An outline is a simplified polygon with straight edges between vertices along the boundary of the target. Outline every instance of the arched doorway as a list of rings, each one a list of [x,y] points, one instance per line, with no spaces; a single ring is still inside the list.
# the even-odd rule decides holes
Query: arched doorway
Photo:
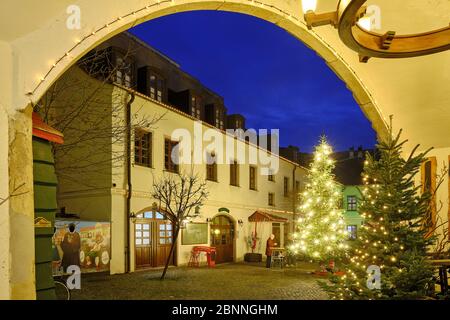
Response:
[[[216,248],[216,263],[233,262],[234,260],[234,233],[235,235],[234,224],[230,218],[225,215],[217,215],[212,221],[210,226],[210,230],[211,234],[210,241],[211,246]]]
[[[136,269],[140,268],[159,267],[164,266],[168,257],[173,240],[173,231],[171,222],[166,217],[163,212],[157,212],[149,210],[144,210],[136,215],[134,239],[135,249],[135,265]],[[174,254],[169,264],[174,264]]]

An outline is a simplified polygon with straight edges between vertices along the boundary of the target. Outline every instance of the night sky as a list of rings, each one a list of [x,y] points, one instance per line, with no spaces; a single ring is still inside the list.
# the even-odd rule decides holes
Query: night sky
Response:
[[[254,17],[233,13],[210,11],[196,11],[167,16],[153,20],[133,28],[131,32],[181,65],[182,69],[200,80],[203,84],[223,97],[229,114],[240,113],[246,117],[246,128],[280,129],[280,145],[285,146],[289,144],[299,146],[301,151],[310,152],[322,133],[326,134],[334,149],[341,151],[353,146],[373,147],[375,140],[375,133],[344,83],[329,69],[321,58],[299,41],[279,27]]]

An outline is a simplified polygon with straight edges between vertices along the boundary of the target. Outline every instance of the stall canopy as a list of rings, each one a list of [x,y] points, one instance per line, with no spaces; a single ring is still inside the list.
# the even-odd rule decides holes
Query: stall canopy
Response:
[[[62,133],[46,124],[39,115],[39,114],[35,112],[34,111],[32,115],[33,129],[33,136],[52,142],[60,144],[63,144],[64,141]]]
[[[289,220],[285,218],[284,218],[265,212],[257,210],[248,218],[249,222],[286,222]]]

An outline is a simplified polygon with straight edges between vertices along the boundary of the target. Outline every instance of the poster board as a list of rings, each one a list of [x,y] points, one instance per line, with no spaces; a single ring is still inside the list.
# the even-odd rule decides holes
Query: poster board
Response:
[[[56,219],[55,224],[55,233],[52,239],[53,258],[54,262],[59,261],[64,264],[63,258],[67,249],[66,259],[70,259],[69,264],[76,264],[81,268],[81,272],[95,272],[108,271],[110,266],[111,248],[110,222],[87,221],[64,219]],[[71,235],[68,229],[70,224],[75,224],[75,232]],[[76,254],[80,258],[75,258]],[[68,252],[71,258],[67,255]]]
[[[185,229],[182,229],[182,245],[205,244],[209,243],[208,242],[208,224],[206,223],[187,223]]]

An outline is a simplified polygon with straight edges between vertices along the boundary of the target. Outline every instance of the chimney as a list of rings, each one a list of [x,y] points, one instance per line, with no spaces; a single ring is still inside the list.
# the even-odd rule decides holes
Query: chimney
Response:
[[[358,159],[362,159],[364,155],[363,148],[364,147],[360,146],[358,147],[358,151],[357,155]]]
[[[349,150],[349,159],[353,159],[355,157],[354,148],[355,147],[351,147]]]

